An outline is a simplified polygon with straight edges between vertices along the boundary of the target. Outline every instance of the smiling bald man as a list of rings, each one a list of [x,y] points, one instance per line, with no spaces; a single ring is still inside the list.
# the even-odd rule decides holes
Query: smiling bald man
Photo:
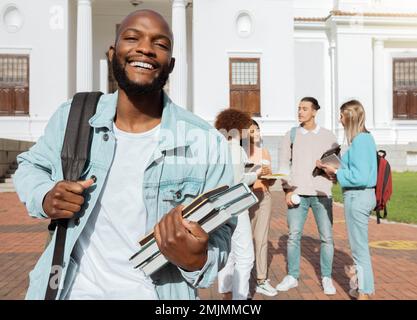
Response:
[[[25,204],[30,215],[42,219],[69,219],[67,233],[63,268],[56,271],[51,265],[55,238],[54,236],[31,273],[27,299],[44,299],[48,286],[58,285],[48,279],[55,271],[60,283],[56,299],[196,299],[197,289],[210,286],[225,263],[230,249],[230,240],[235,221],[230,221],[209,235],[197,224],[182,219],[181,209],[200,194],[219,186],[233,184],[233,172],[225,139],[206,122],[173,103],[162,89],[176,64],[172,55],[173,37],[170,27],[160,14],[149,10],[139,10],[129,15],[122,22],[114,45],[110,47],[109,56],[119,89],[116,93],[101,96],[96,113],[89,121],[94,130],[89,160],[79,182],[63,181],[60,155],[71,101],[64,103],[49,121],[43,137],[28,151],[18,156],[19,167],[14,180],[19,197]],[[134,269],[127,259],[140,249],[138,241],[142,236],[153,231],[160,250],[171,262],[149,278],[139,269]],[[96,179],[88,179],[94,175]]]

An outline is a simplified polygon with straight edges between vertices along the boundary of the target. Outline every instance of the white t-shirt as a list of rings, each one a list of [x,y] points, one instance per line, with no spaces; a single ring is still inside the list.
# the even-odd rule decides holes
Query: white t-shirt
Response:
[[[155,288],[150,278],[146,277],[140,269],[134,269],[128,259],[141,248],[137,241],[145,234],[146,218],[146,212],[142,196],[144,172],[150,158],[157,146],[160,129],[160,125],[147,132],[137,134],[124,132],[117,128],[114,123],[113,127],[116,139],[116,148],[113,161],[101,194],[85,228],[79,238],[71,256],[79,263],[80,268],[67,299],[157,299]]]
[[[231,155],[231,159],[233,167],[234,175],[234,183],[236,184],[241,183],[245,183],[250,186],[254,184],[257,179],[257,175],[256,172],[245,172],[245,164],[249,162],[247,155],[244,149],[240,145],[240,141],[236,139],[229,139],[228,142],[229,148]]]

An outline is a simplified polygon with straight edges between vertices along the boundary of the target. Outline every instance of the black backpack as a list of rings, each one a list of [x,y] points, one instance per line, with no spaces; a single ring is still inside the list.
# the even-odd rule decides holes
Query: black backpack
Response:
[[[100,92],[82,92],[75,94],[72,101],[68,119],[61,153],[61,158],[64,180],[73,181],[79,180],[89,155],[93,133],[93,128],[89,125],[88,120],[95,114],[97,105],[102,93]],[[64,252],[68,222],[68,219],[52,220],[48,228],[51,231],[55,230],[56,234],[56,239],[47,289],[45,296],[45,300],[55,300],[59,289],[61,271],[63,266]],[[51,286],[52,282],[56,285]],[[60,269],[56,270],[57,266]]]

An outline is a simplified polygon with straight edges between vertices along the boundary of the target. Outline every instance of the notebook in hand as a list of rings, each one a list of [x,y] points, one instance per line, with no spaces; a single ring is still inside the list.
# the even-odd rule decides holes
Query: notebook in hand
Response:
[[[289,177],[289,175],[282,173],[274,173],[276,174],[265,175],[260,177],[260,179],[270,180],[285,179]]]
[[[337,145],[337,146],[332,148],[328,150],[324,153],[323,154],[320,159],[323,163],[337,164],[339,164],[337,168],[341,165],[341,161],[339,157],[341,149],[341,145]],[[326,176],[325,172],[321,169],[317,167],[316,166],[311,174],[315,177],[319,175]]]
[[[197,198],[183,210],[183,217],[199,223],[206,232],[209,233],[215,230],[233,216],[236,216],[243,211],[255,204],[258,200],[246,184],[242,183],[230,188],[219,188],[209,192]],[[129,259],[136,268],[141,268],[146,275],[150,275],[159,269],[168,262],[164,256],[160,252],[152,233],[143,238],[140,242],[143,245],[139,251]]]
[[[342,165],[341,160],[336,154],[332,154],[322,159],[321,160],[322,163],[325,164],[331,165],[333,167],[337,169]]]

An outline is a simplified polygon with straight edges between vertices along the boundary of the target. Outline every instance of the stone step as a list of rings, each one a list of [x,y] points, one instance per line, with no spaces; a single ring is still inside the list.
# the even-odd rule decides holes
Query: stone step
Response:
[[[0,186],[7,188],[14,187],[14,185],[12,181],[5,181],[7,182],[0,183]]]
[[[15,173],[13,172],[7,172],[2,175],[0,175],[0,179],[3,178],[9,178],[13,176],[14,176]]]
[[[0,183],[0,192],[15,192],[15,189],[13,183],[9,182],[5,182],[7,183]]]

